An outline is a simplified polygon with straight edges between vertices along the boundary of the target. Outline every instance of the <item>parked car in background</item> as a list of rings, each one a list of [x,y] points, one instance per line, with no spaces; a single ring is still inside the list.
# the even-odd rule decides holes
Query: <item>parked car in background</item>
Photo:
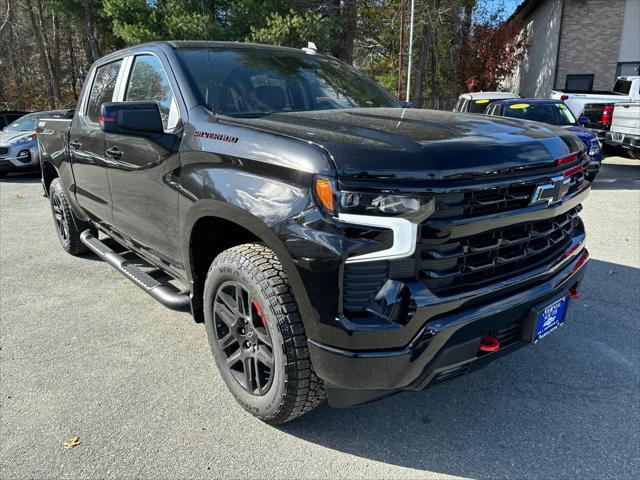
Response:
[[[56,110],[50,111],[36,112],[19,117],[0,131],[0,178],[10,172],[33,171],[39,170],[39,156],[36,138],[36,130],[39,120],[46,118],[72,118],[74,110]]]
[[[8,125],[12,123],[21,117],[29,113],[24,111],[0,111],[0,130],[4,129]]]
[[[582,140],[586,147],[586,151],[589,157],[589,162],[586,175],[589,180],[593,181],[600,167],[603,158],[601,145],[596,134],[590,130],[581,126],[581,123],[586,123],[588,119],[580,118],[580,124],[566,105],[562,101],[546,99],[518,99],[492,102],[486,109],[485,114],[493,116],[499,116],[541,122],[568,130]]]
[[[616,104],[613,110],[611,127],[609,132],[606,135],[606,143],[613,146],[624,148],[635,158],[640,160],[640,101],[633,103],[624,103]]]
[[[476,113],[480,114],[483,113],[489,103],[496,100],[507,99],[515,99],[520,98],[517,94],[510,92],[469,92],[460,95],[456,104],[453,110],[455,112]]]
[[[599,138],[603,141],[611,124],[611,117],[614,103],[640,102],[640,76],[623,76],[617,78],[611,91],[552,90],[551,99],[562,100],[576,117],[586,116],[589,120],[584,126],[595,131]]]
[[[90,250],[158,301],[172,309],[187,310],[204,323],[219,373],[241,406],[271,424],[288,421],[314,408],[326,395],[331,405],[343,407],[368,402],[401,390],[417,390],[463,374],[524,345],[536,343],[563,323],[570,298],[576,298],[588,256],[580,211],[592,185],[583,175],[589,163],[583,142],[566,130],[503,118],[406,108],[384,89],[343,62],[308,50],[225,42],[155,42],[112,53],[94,64],[87,78],[73,120],[43,120],[38,130],[43,179],[61,246],[74,256]],[[152,276],[120,253],[142,257],[156,269]],[[180,287],[164,283],[162,271],[174,279]],[[114,240],[104,244],[97,232]]]

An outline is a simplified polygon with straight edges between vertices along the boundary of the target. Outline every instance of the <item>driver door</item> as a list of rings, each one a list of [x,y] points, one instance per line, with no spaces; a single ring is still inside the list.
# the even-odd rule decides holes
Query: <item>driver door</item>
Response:
[[[117,230],[143,248],[173,265],[181,268],[178,204],[179,192],[171,186],[171,177],[180,167],[178,127],[180,128],[179,111],[167,73],[160,58],[153,53],[137,55],[132,58],[130,71],[119,101],[146,101],[155,102],[159,105],[165,130],[165,141],[161,142],[149,137],[106,133],[105,144],[105,154],[109,160],[108,177],[111,193],[114,224]]]

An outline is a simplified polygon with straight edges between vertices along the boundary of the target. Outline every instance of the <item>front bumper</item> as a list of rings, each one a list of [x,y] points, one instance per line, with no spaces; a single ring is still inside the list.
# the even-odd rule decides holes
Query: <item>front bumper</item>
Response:
[[[466,373],[485,364],[489,361],[526,345],[523,325],[532,307],[568,293],[570,288],[577,288],[583,277],[585,264],[580,258],[588,252],[583,248],[576,251],[543,281],[511,295],[435,318],[427,323],[406,347],[400,349],[367,351],[351,351],[332,347],[313,340],[308,342],[311,359],[317,374],[326,382],[328,399],[332,406],[350,406],[383,397],[400,390],[420,390],[433,383]],[[511,331],[511,340],[494,353],[479,352],[479,347],[482,336],[499,331]]]
[[[39,161],[37,145],[25,144],[27,145],[8,146],[4,146],[4,149],[9,151],[5,154],[0,155],[0,172],[17,172],[21,171],[34,170],[39,168]]]

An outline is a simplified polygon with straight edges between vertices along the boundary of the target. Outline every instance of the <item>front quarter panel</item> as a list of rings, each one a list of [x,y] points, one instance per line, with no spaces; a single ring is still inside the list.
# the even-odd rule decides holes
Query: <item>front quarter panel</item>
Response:
[[[176,183],[181,194],[179,201],[182,237],[182,254],[188,281],[194,281],[190,257],[191,233],[198,220],[204,217],[217,217],[240,225],[258,237],[278,255],[288,275],[304,317],[318,318],[320,314],[311,308],[302,279],[308,267],[302,258],[294,258],[288,245],[295,240],[289,225],[297,225],[306,214],[316,208],[311,189],[314,175],[334,175],[335,171],[328,155],[322,148],[312,143],[217,121],[216,117],[198,107],[189,115],[196,118],[186,125],[181,150],[181,168]],[[328,245],[328,255],[333,255]]]

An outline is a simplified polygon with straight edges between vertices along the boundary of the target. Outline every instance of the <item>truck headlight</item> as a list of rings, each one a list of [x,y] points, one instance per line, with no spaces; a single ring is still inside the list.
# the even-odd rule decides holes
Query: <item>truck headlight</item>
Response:
[[[314,190],[319,201],[326,210],[332,214],[338,213],[358,215],[370,215],[387,216],[410,217],[418,214],[422,216],[431,212],[433,208],[433,199],[423,195],[415,195],[397,194],[392,192],[379,193],[348,191],[338,191],[331,180],[320,177],[316,177]]]

